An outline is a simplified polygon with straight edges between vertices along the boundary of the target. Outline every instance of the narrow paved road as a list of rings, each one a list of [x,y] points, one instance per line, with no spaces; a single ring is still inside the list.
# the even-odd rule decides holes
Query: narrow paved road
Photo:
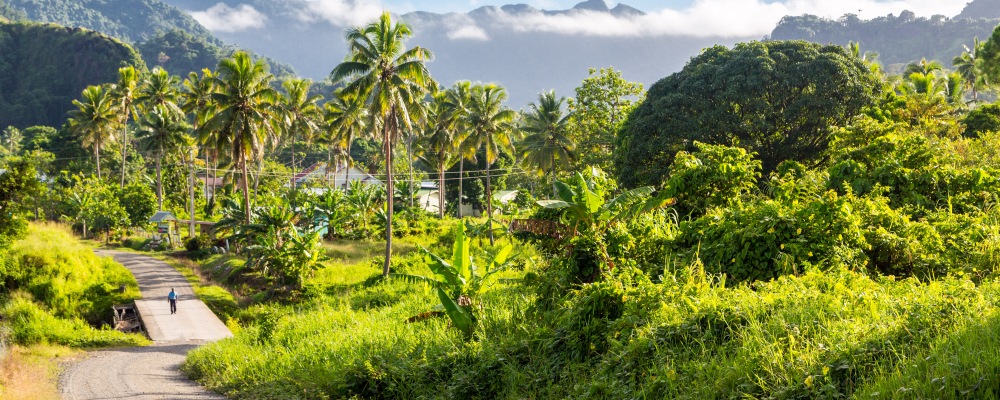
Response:
[[[137,307],[150,337],[155,343],[151,346],[99,351],[90,353],[87,358],[67,368],[59,380],[63,398],[71,400],[96,399],[223,399],[183,376],[179,369],[188,351],[203,343],[233,336],[223,323],[200,301],[194,298],[192,289],[183,276],[166,263],[144,255],[102,250],[97,252],[100,256],[111,256],[131,271],[138,281],[143,300],[137,301]],[[179,296],[177,314],[169,314],[166,296],[173,287]]]

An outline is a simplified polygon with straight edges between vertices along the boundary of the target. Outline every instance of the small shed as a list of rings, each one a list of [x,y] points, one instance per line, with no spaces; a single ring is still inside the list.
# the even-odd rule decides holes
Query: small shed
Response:
[[[179,243],[179,235],[176,226],[178,220],[173,214],[168,211],[158,211],[150,218],[148,222],[157,224],[156,233],[156,237],[164,236],[173,244],[175,245]]]

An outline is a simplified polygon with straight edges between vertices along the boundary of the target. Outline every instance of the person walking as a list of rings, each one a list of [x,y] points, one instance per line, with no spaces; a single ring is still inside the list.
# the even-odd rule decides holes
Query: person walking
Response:
[[[174,288],[171,288],[171,290],[168,295],[168,302],[170,306],[170,308],[171,314],[175,314],[177,310],[176,303],[177,305],[177,296],[174,290]]]

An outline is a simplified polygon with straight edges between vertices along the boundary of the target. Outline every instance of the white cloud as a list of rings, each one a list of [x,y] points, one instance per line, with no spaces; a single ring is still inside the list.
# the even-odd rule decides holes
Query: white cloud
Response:
[[[370,22],[377,18],[382,12],[382,8],[376,1],[366,0],[305,0],[303,6],[296,13],[297,18],[302,22],[311,23],[318,21],[324,21],[336,26],[344,27],[351,26],[359,26]]]
[[[848,13],[857,14],[863,18],[871,18],[911,10],[919,16],[930,16],[936,14],[951,16],[957,15],[965,5],[967,0],[893,0],[886,1],[872,0],[789,0],[769,3],[762,0],[697,0],[688,7],[677,10],[665,9],[642,16],[617,18],[609,14],[587,11],[558,15],[547,15],[540,12],[514,15],[500,11],[496,15],[499,27],[524,32],[548,32],[575,35],[625,37],[687,35],[702,37],[737,37],[762,36],[769,33],[783,16],[790,15],[812,14],[832,18],[837,18]]]
[[[472,18],[465,14],[448,14],[444,20],[444,24],[447,31],[447,37],[452,40],[471,40],[484,41],[489,39],[487,32],[476,23]]]
[[[191,12],[192,17],[209,30],[219,32],[236,32],[263,27],[267,21],[267,16],[248,4],[242,4],[234,8],[220,2],[204,11]]]
[[[471,26],[464,26],[448,31],[447,35],[448,39],[457,40],[463,39],[484,41],[489,39],[489,37],[483,28],[473,25]]]

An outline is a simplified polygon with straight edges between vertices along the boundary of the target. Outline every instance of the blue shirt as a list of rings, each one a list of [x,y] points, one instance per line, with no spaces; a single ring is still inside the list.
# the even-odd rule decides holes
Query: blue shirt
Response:
[[[176,293],[173,291],[171,291],[168,295],[168,299],[171,300],[176,300]]]

